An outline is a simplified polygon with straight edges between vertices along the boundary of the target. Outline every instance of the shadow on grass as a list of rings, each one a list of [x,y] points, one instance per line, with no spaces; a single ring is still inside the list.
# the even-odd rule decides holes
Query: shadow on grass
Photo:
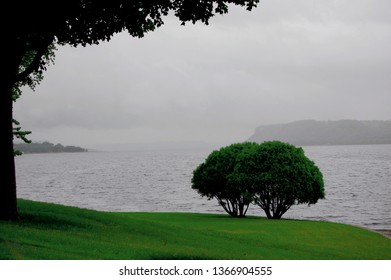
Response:
[[[56,229],[60,230],[73,228],[82,229],[87,229],[92,227],[90,225],[76,219],[74,220],[70,217],[55,215],[51,213],[45,214],[47,213],[21,213],[19,220],[15,222],[22,226],[26,226],[41,229]]]
[[[198,214],[201,215],[203,219],[210,219],[229,220],[268,220],[266,217],[258,216],[251,215],[242,217],[234,217],[227,214],[228,215],[222,214]]]

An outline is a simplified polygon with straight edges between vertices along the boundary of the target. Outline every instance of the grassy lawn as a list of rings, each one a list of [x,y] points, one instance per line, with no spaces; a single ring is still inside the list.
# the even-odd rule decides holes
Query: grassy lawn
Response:
[[[391,240],[377,233],[360,228],[336,223],[298,220],[269,220],[257,217],[248,217],[244,219],[236,219],[225,215],[182,213],[124,213],[100,212],[59,205],[20,200],[19,204],[21,220],[16,222],[8,222],[0,221],[0,259],[95,259],[140,259],[144,260],[157,259],[233,259],[275,259],[279,260],[288,259],[335,259],[339,260],[344,259],[391,259]]]

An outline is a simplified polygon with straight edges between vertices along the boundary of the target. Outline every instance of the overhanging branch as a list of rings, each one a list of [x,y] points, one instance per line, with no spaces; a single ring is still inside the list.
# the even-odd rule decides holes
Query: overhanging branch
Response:
[[[39,69],[42,57],[43,57],[49,46],[53,41],[54,37],[50,36],[50,37],[44,39],[40,45],[35,55],[33,60],[32,61],[25,70],[20,73],[17,74],[14,82],[16,83],[24,81],[31,73]]]

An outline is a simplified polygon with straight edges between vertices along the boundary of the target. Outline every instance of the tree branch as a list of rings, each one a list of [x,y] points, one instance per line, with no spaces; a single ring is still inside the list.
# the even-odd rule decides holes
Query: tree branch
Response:
[[[47,50],[49,46],[53,41],[55,37],[50,36],[50,37],[44,39],[40,45],[40,47],[37,51],[33,60],[28,66],[25,70],[20,73],[17,74],[15,78],[15,83],[24,81],[32,72],[38,70],[41,62],[42,57],[45,53]]]
[[[243,217],[247,212],[247,211],[249,208],[249,204],[247,204],[245,209],[243,213]]]

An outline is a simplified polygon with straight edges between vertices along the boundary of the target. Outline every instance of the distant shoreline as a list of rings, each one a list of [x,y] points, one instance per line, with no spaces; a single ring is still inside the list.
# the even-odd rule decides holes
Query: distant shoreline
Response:
[[[76,146],[65,146],[59,143],[55,145],[52,143],[48,142],[36,143],[38,142],[33,142],[31,143],[22,143],[14,144],[14,150],[20,151],[24,154],[35,154],[56,153],[71,153],[88,152],[88,149]]]

